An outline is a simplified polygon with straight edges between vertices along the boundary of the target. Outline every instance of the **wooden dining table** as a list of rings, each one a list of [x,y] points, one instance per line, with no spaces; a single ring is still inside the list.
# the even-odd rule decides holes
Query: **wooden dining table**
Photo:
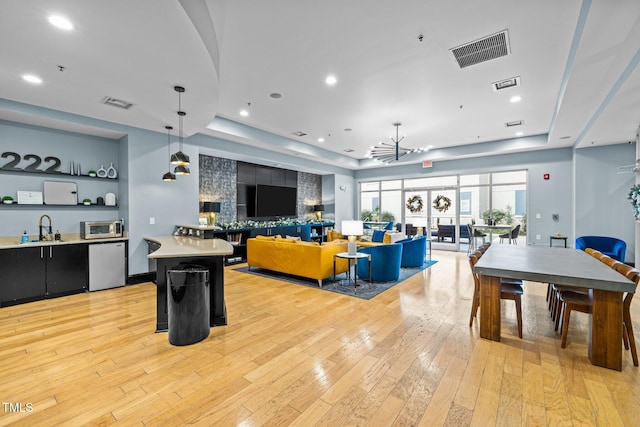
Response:
[[[495,341],[501,341],[500,277],[536,282],[551,283],[572,287],[580,287],[589,288],[589,295],[592,302],[592,312],[589,319],[588,356],[593,365],[619,370],[622,368],[622,327],[623,293],[628,292],[635,292],[635,284],[624,276],[593,257],[580,250],[534,246],[492,245],[475,265],[474,270],[480,277],[480,337]]]

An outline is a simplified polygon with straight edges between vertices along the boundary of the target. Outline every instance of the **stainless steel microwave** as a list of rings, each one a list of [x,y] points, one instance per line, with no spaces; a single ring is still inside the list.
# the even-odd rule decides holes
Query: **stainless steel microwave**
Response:
[[[91,239],[114,238],[123,236],[123,227],[121,221],[86,221],[81,223],[81,239]]]

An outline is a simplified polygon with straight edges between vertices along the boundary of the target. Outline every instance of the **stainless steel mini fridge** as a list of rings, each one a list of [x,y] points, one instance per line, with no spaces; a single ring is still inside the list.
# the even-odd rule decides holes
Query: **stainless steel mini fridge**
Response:
[[[93,291],[124,286],[126,282],[125,272],[126,272],[125,242],[113,242],[109,243],[98,243],[89,245],[89,291]]]

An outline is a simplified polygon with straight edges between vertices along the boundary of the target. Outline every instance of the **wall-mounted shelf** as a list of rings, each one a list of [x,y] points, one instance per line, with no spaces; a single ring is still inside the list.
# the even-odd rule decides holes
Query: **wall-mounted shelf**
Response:
[[[120,207],[116,205],[96,205],[98,204],[84,205],[83,203],[79,203],[75,205],[62,205],[40,204],[22,204],[14,203],[10,204],[0,203],[0,208],[6,208],[39,209],[47,209],[51,208],[55,209],[66,208],[76,208],[80,207],[90,209],[90,208],[107,209],[117,209]]]
[[[56,171],[25,170],[23,169],[18,170],[4,169],[0,168],[0,173],[17,174],[24,174],[36,176],[41,176],[67,178],[76,178],[94,180],[106,182],[114,182],[118,181],[118,178],[97,177],[93,177],[86,174],[74,175],[67,173]]]

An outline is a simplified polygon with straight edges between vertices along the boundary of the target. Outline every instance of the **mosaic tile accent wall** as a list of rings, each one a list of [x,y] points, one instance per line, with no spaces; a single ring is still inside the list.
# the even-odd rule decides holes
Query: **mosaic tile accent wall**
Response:
[[[216,215],[216,222],[232,222],[236,221],[236,204],[237,192],[236,188],[237,168],[236,161],[228,159],[220,158],[204,155],[199,155],[199,197],[200,201],[217,201],[221,203],[221,212]]]
[[[216,217],[216,222],[235,222],[237,218],[237,163],[233,160],[204,155],[200,154],[199,159],[199,197],[200,201],[216,201],[221,202],[221,211]],[[311,219],[315,217],[313,205],[322,204],[322,177],[319,175],[301,172],[297,172],[298,192],[298,217],[304,219]]]
[[[304,219],[311,219],[315,218],[315,214],[313,210],[313,206],[322,203],[322,177],[319,175],[302,172],[298,172],[298,192],[297,190],[298,217]]]

